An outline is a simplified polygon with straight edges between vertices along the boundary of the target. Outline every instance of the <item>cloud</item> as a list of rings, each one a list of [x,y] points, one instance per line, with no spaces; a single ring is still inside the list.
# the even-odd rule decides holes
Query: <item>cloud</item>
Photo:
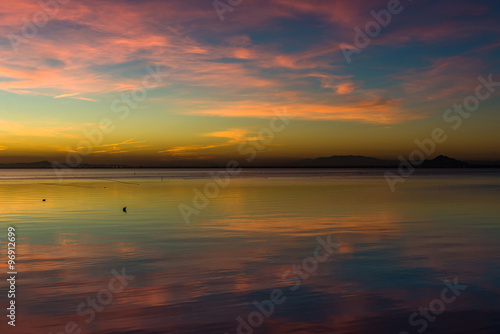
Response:
[[[95,154],[115,154],[126,153],[142,148],[148,147],[148,145],[142,145],[147,141],[137,141],[135,137],[130,139],[116,143],[105,144],[94,146],[92,153]],[[86,149],[82,147],[81,149]]]
[[[434,60],[428,65],[421,68],[408,69],[403,73],[394,77],[402,82],[401,86],[405,90],[407,94],[420,99],[430,101],[434,100],[446,102],[469,95],[474,90],[478,83],[477,79],[478,75],[488,70],[483,60],[469,56],[451,56],[453,57],[439,58]]]
[[[93,102],[98,102],[95,100],[90,98],[80,97],[72,97],[72,98],[81,100]]]
[[[76,96],[80,94],[81,93],[70,93],[66,94],[62,94],[57,96],[54,96],[54,98],[69,98],[82,100],[86,101],[97,102],[96,100],[89,98],[82,97],[78,96]]]
[[[287,113],[294,116],[299,120],[337,120],[356,121],[385,124],[390,124],[427,117],[425,114],[413,113],[405,108],[405,103],[403,99],[389,97],[384,90],[366,89],[355,92],[349,83],[341,95],[332,94],[326,99],[321,94],[312,94],[308,98],[301,93],[284,95],[283,100],[288,100]],[[203,110],[192,109],[189,113],[197,115],[227,117],[245,117],[268,118],[275,117],[276,111],[285,105],[281,103],[256,99],[252,100],[224,102],[203,101]],[[338,93],[338,86],[332,86]]]
[[[70,93],[66,94],[62,94],[57,96],[54,96],[54,98],[61,98],[72,97],[76,95],[78,95],[81,93]]]
[[[342,83],[338,85],[335,87],[338,94],[345,95],[343,94],[348,94],[354,91],[355,87],[355,85],[351,82],[345,82],[347,83]]]
[[[186,156],[199,155],[201,150],[202,151],[235,145],[245,141],[257,140],[258,139],[257,135],[249,136],[252,132],[248,130],[244,129],[229,129],[200,135],[204,137],[223,138],[228,140],[221,143],[217,143],[201,145],[201,144],[181,146],[177,146],[170,149],[159,151],[157,152],[160,154],[168,153],[172,156]]]
[[[339,41],[352,44],[354,27],[372,19],[369,11],[387,6],[387,0],[323,1],[256,0],[227,14],[227,20],[221,25],[211,4],[201,0],[143,1],[139,2],[114,0],[106,1],[89,0],[82,2],[71,2],[61,7],[56,16],[32,38],[19,46],[21,53],[15,54],[8,43],[0,45],[0,78],[0,89],[15,94],[63,97],[95,102],[98,95],[115,94],[141,86],[148,65],[159,65],[170,73],[167,84],[181,91],[177,96],[185,106],[192,102],[197,109],[185,111],[194,114],[240,117],[267,117],[271,106],[291,105],[302,119],[346,119],[372,122],[391,123],[422,117],[406,111],[406,105],[397,94],[399,87],[378,87],[376,94],[364,81],[378,82],[348,67],[339,50]],[[369,48],[381,45],[396,48],[411,47],[413,43],[433,44],[477,37],[489,33],[498,35],[500,25],[487,16],[489,5],[468,4],[459,0],[460,7],[447,0],[438,4],[429,2],[424,6],[408,4],[402,14],[406,19],[394,19],[390,28],[372,42]],[[21,32],[23,16],[28,17],[41,9],[34,1],[22,0],[8,5],[0,5],[2,16],[0,36]],[[393,74],[408,92],[426,83],[423,77],[414,81],[403,73]],[[307,35],[296,36],[294,27],[302,24],[308,28]],[[437,14],[425,22],[420,19],[427,9]],[[200,107],[209,95],[215,103],[207,108]],[[456,24],[464,16],[468,17],[468,24]],[[368,49],[363,51],[363,57],[370,57]],[[314,19],[315,25],[309,25],[306,19]]]
[[[230,139],[229,143],[235,143],[247,140],[254,140],[251,138],[247,136],[250,132],[250,131],[243,129],[231,129],[227,130],[215,132],[203,134],[203,136],[210,137],[222,138],[226,138]]]
[[[193,145],[189,146],[180,146],[174,147],[170,149],[159,151],[157,152],[160,154],[165,153],[169,153],[174,156],[182,155],[186,155],[188,153],[196,152],[213,148],[224,146],[227,146],[225,145]]]
[[[24,122],[4,120],[0,119],[0,128],[4,130],[0,134],[0,138],[7,136],[11,137],[13,136],[23,138],[35,137],[52,138],[78,138],[80,135],[80,131],[86,127],[97,125],[91,123],[77,124],[66,122],[52,122],[42,121]]]

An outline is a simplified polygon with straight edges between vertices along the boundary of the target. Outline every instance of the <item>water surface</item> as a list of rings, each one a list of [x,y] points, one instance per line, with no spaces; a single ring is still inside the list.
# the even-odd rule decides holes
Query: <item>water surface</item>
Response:
[[[72,321],[84,333],[236,333],[242,318],[248,325],[249,315],[258,309],[253,303],[269,300],[273,290],[279,289],[285,298],[259,326],[240,327],[243,333],[283,333],[420,333],[498,333],[500,329],[500,205],[500,174],[498,170],[446,171],[422,171],[407,180],[391,192],[380,170],[300,170],[264,169],[247,170],[235,177],[187,224],[179,210],[179,203],[193,207],[193,197],[214,179],[209,176],[215,170],[74,170],[59,180],[51,170],[0,170],[0,219],[1,253],[6,254],[6,232],[9,225],[17,229],[18,276],[17,289],[18,316],[15,333],[60,333]],[[409,322],[409,317],[442,296],[446,279],[468,286],[429,321],[420,315]],[[302,278],[297,275],[282,276],[313,256],[320,236],[325,241],[328,236],[339,245],[331,255]],[[104,298],[113,276],[112,269],[135,277],[105,305],[99,304],[92,320],[87,298]],[[7,306],[7,286],[2,282],[0,298],[2,308]],[[7,328],[4,320],[1,325],[3,333]]]

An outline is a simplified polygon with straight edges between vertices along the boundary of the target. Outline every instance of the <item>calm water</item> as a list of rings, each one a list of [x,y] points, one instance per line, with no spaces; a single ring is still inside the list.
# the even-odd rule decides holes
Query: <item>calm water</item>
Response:
[[[210,170],[76,170],[59,180],[51,170],[0,170],[0,226],[2,275],[0,301],[3,311],[1,333],[65,333],[104,333],[396,333],[500,333],[500,174],[498,170],[476,171],[424,171],[410,178],[392,193],[381,175],[383,171],[343,170],[250,170],[232,178],[229,185],[191,216],[187,225],[179,210],[179,204],[193,206],[194,189],[202,190],[211,181]],[[17,245],[16,328],[7,327],[6,243],[8,226],[16,227]],[[336,243],[332,253],[318,243],[317,237]],[[444,282],[457,280],[460,287],[451,291]],[[119,281],[115,278],[123,269],[128,276]]]

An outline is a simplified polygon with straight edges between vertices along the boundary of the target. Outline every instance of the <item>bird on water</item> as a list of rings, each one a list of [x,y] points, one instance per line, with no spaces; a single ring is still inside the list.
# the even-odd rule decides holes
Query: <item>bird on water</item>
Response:
[[[127,213],[127,207],[126,205],[123,209],[123,212]]]

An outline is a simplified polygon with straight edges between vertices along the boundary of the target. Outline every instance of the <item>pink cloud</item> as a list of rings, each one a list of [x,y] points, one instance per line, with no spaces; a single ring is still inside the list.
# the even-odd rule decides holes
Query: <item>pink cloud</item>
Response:
[[[84,2],[72,1],[60,7],[58,12],[45,27],[25,44],[19,46],[21,53],[15,54],[9,47],[0,49],[0,75],[10,80],[0,81],[0,89],[17,94],[39,94],[55,97],[68,97],[95,102],[98,95],[129,90],[141,85],[146,65],[156,64],[169,69],[168,85],[192,88],[216,96],[206,107],[187,111],[194,114],[233,116],[267,117],[273,107],[291,104],[298,115],[305,119],[345,119],[387,123],[397,122],[418,117],[406,111],[404,103],[388,89],[375,91],[364,87],[363,83],[349,75],[339,49],[339,42],[352,40],[354,26],[365,24],[370,18],[369,10],[386,6],[386,0],[368,1],[319,1],[260,0],[240,5],[222,25],[212,6],[200,1],[198,5],[178,0],[163,2],[126,2],[89,0]],[[304,15],[313,16],[331,32],[322,41],[299,50],[283,53],[281,42],[258,44],[246,33],[260,27],[272,31],[277,20],[299,18]],[[487,22],[473,26],[457,26],[451,21],[424,26],[416,24],[403,26],[373,41],[373,45],[401,45],[414,39],[428,43],[441,41],[453,36],[468,36],[484,31],[495,31],[496,27],[489,27]],[[440,97],[430,87],[444,87],[452,78],[457,81],[448,88],[450,93],[464,89],[461,83],[465,77],[446,69],[446,64],[437,63],[423,75],[411,70],[397,76],[407,93],[428,93],[430,99]],[[11,4],[1,4],[0,36],[20,32],[23,17],[29,18],[40,9],[36,2],[21,0]],[[481,5],[473,8],[454,8],[450,15],[482,15],[485,11]],[[473,62],[464,64],[468,75],[480,68],[480,64]],[[194,101],[182,101],[184,105],[201,106],[207,98],[203,96]],[[55,60],[62,65],[55,67],[47,66],[47,59]],[[218,38],[218,43],[207,42],[204,34]],[[313,91],[312,84],[315,79],[323,92]],[[135,75],[123,75],[130,73],[119,66],[129,66]],[[226,95],[238,101],[227,101]]]
[[[405,73],[395,77],[403,82],[402,87],[407,93],[414,97],[425,100],[430,100],[451,101],[455,98],[460,97],[464,97],[474,92],[474,90],[478,83],[477,77],[485,72],[485,66],[480,59],[474,57],[456,56],[435,60],[428,66],[422,69],[412,69],[405,71]]]

